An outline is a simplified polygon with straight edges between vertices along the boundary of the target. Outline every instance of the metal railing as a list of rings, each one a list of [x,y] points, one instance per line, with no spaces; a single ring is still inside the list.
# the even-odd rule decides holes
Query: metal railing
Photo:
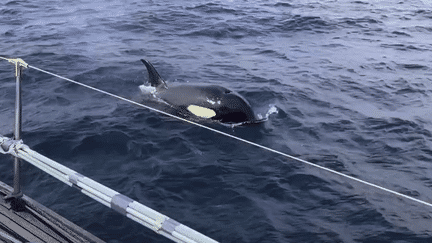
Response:
[[[90,197],[104,205],[113,209],[121,214],[170,239],[176,242],[193,243],[197,242],[210,243],[218,242],[174,220],[150,208],[91,179],[80,174],[75,171],[52,160],[30,149],[21,139],[21,122],[22,114],[21,91],[21,78],[22,68],[29,66],[21,59],[6,59],[15,64],[16,90],[15,115],[15,123],[14,138],[7,138],[0,134],[0,153],[6,154],[10,154],[14,156],[14,185],[12,193],[4,198],[10,200],[17,200],[23,195],[20,183],[20,158],[28,162],[61,181],[70,186],[77,188],[84,194]]]

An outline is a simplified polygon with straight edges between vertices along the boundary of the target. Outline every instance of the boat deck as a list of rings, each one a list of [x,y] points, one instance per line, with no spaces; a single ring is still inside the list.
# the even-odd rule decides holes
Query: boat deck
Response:
[[[4,196],[12,191],[11,187],[0,181],[0,242],[14,243],[21,242],[32,242],[36,243],[49,242],[105,242],[98,238],[49,209],[30,198],[24,195],[17,204],[12,200],[4,201]]]

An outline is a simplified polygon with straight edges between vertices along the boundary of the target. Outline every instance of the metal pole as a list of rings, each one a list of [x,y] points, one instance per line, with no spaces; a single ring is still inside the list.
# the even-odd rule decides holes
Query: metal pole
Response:
[[[21,96],[22,98],[21,78],[22,68],[17,61],[16,66],[16,89],[15,112],[15,121],[14,140],[20,140],[21,138],[22,111],[22,101]],[[13,192],[5,197],[5,199],[14,198],[21,198],[23,194],[21,190],[20,179],[20,174],[21,160],[15,156],[14,161],[14,181]]]
[[[21,65],[17,64],[16,81],[16,91],[15,114],[15,130],[14,134],[15,140],[19,140],[21,139],[21,135],[22,127],[21,129],[22,121],[22,98],[21,77],[22,69]],[[13,194],[17,197],[21,197],[22,195],[21,187],[20,182],[20,173],[21,161],[19,158],[15,157],[14,166],[14,190]]]

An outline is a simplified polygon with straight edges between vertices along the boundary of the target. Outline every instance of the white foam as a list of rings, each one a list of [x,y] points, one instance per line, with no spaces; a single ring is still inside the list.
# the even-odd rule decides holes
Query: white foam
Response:
[[[278,110],[275,105],[276,104],[270,104],[269,107],[270,107],[266,114],[266,118],[267,118],[272,114],[278,114]]]
[[[207,100],[206,101],[211,104],[214,105],[216,102],[207,98]]]
[[[151,86],[141,85],[140,84],[139,88],[143,94],[152,94],[152,95],[156,93],[156,88]]]

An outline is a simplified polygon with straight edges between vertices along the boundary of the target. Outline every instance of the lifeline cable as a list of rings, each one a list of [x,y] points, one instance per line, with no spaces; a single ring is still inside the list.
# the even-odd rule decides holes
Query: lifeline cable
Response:
[[[38,68],[28,64],[28,67],[39,71],[59,78],[93,90],[113,97],[130,103],[171,117],[206,129],[214,132],[249,144],[263,149],[283,156],[312,166],[329,172],[361,183],[384,191],[405,198],[422,204],[427,206],[432,207],[432,203],[429,203],[421,200],[386,188],[342,173],[310,162],[267,147],[232,135],[203,125],[168,113],[148,106],[125,98],[93,87],[61,76]]]

